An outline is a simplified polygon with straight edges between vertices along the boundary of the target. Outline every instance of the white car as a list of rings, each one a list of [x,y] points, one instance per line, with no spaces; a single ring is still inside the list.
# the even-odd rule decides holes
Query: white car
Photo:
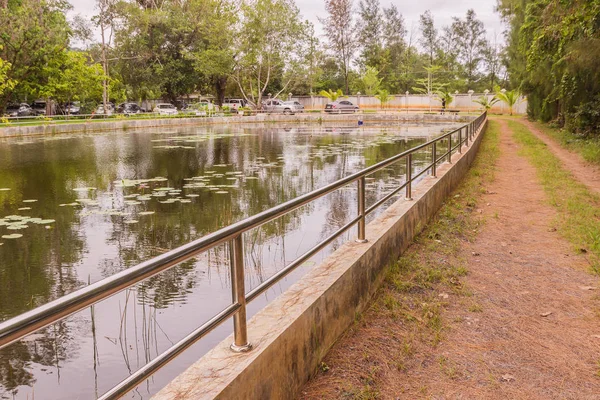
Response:
[[[106,113],[103,105],[99,105],[96,109],[94,113],[96,115],[111,115],[113,114],[113,110],[109,103],[108,105],[107,103]]]
[[[158,113],[160,115],[176,115],[179,113],[178,112],[177,108],[173,105],[169,103],[159,103],[155,106],[154,111],[154,113]]]

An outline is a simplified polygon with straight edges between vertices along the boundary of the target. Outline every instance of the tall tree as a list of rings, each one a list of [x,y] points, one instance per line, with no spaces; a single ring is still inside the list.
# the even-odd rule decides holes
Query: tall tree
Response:
[[[583,134],[597,135],[600,128],[600,114],[597,107],[600,102],[600,70],[598,66],[600,53],[600,0],[574,0],[569,2],[558,0],[523,0],[519,2],[504,0],[499,3],[499,9],[512,25],[509,39],[508,66],[511,78],[518,82],[528,98],[528,111],[533,118],[539,118],[544,120],[557,119],[560,124],[566,123],[572,130]]]
[[[434,63],[434,59],[436,51],[438,47],[438,32],[435,26],[433,17],[430,10],[428,10],[420,16],[420,26],[421,38],[420,43],[425,51],[429,58],[429,64],[431,67]]]
[[[485,51],[488,45],[485,35],[486,31],[484,27],[483,22],[478,19],[473,9],[469,9],[464,20],[455,18],[452,26],[458,45],[460,59],[464,67],[467,83],[467,90],[472,88],[473,81],[475,80],[480,65],[483,59]]]
[[[299,64],[303,56],[302,51],[306,48],[305,43],[301,43],[307,36],[305,32],[306,26],[300,19],[299,11],[294,2],[290,0],[257,0],[254,4],[243,5],[243,20],[240,35],[239,54],[237,58],[233,78],[242,94],[247,100],[260,107],[263,98],[276,77],[281,79],[280,85],[271,87],[277,90],[275,97],[289,88],[293,80],[298,79]]]
[[[382,21],[383,17],[379,0],[361,0],[359,3],[358,20],[357,24],[359,33],[358,38],[362,48],[360,56],[360,63],[363,68],[367,66],[381,67],[382,55]]]
[[[63,0],[21,0],[7,2],[0,9],[0,58],[6,61],[10,66],[5,72],[6,78],[14,83],[13,87],[6,88],[0,96],[0,110],[4,108],[9,101],[27,99],[32,100],[39,95],[49,78],[48,74],[47,63],[60,56],[69,45],[70,29],[65,16],[70,7],[69,3]]]
[[[333,52],[341,67],[344,78],[345,92],[349,94],[349,77],[352,59],[358,45],[355,36],[355,23],[353,17],[353,4],[352,0],[325,0],[325,8],[327,12],[327,17],[319,20],[323,25],[329,42],[329,47]]]

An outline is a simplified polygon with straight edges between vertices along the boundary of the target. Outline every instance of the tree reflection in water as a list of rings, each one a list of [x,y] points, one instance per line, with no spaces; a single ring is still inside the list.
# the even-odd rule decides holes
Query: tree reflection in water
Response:
[[[57,220],[48,226],[30,224],[20,239],[0,241],[0,320],[4,320],[106,277],[227,225],[308,192],[418,144],[442,131],[440,126],[365,128],[306,125],[281,127],[257,126],[183,128],[169,132],[157,130],[0,141],[0,186],[12,189],[0,192],[0,217],[17,214]],[[0,398],[26,398],[43,393],[43,398],[96,397],[190,332],[230,302],[229,256],[225,246],[219,246],[117,295],[0,351]],[[352,186],[324,197],[285,216],[244,234],[246,261],[247,291],[252,289],[351,219],[356,213],[356,187]],[[369,203],[401,183],[405,173],[403,164],[374,175],[367,192]],[[141,397],[147,397],[188,364],[182,355],[169,375],[159,375],[137,391]],[[307,264],[257,301],[257,308],[286,288],[315,262]],[[231,331],[225,325],[189,357],[196,358]],[[429,162],[426,151],[414,157],[417,166]],[[345,241],[342,237],[316,258],[323,257]],[[27,204],[32,210],[19,210],[26,199],[38,200]],[[0,236],[11,232],[0,226]],[[163,190],[168,193],[162,197],[153,196]],[[165,180],[137,182],[159,177]],[[422,138],[406,139],[417,134]]]

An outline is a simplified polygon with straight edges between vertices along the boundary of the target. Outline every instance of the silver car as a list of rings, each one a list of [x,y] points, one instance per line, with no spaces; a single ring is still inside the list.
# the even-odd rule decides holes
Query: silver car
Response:
[[[288,114],[292,115],[296,113],[300,113],[304,112],[304,106],[297,101],[284,101],[277,99],[273,99],[267,101],[263,103],[263,110],[269,113],[279,113]]]
[[[336,113],[351,112],[355,112],[359,111],[359,107],[351,102],[347,100],[338,100],[333,102],[326,104],[325,108],[325,112]]]

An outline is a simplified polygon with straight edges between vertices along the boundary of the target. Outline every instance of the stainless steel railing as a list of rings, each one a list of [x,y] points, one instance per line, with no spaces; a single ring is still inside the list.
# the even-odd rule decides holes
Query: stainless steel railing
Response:
[[[452,154],[457,151],[461,153],[464,146],[468,146],[487,118],[487,113],[483,113],[471,122],[437,138],[415,147],[321,188],[291,200],[231,225],[102,280],[6,321],[0,323],[0,349],[9,345],[36,331],[100,301],[141,281],[223,243],[228,243],[230,250],[230,263],[232,282],[232,304],[100,397],[104,400],[120,398],[198,340],[232,316],[234,324],[234,342],[230,347],[237,352],[251,351],[252,346],[248,339],[246,305],[264,292],[356,224],[358,228],[357,242],[366,242],[366,216],[404,189],[406,200],[412,200],[412,183],[430,170],[433,177],[437,177],[437,166],[445,160],[450,163]],[[356,217],[248,293],[245,290],[244,261],[242,234],[250,230],[291,212],[298,208],[354,182],[358,184],[358,212]],[[406,164],[406,181],[367,208],[365,199],[366,177],[403,159]],[[413,154],[430,146],[432,162],[413,176],[412,172]],[[438,144],[446,142],[448,151],[438,155]],[[456,136],[456,146],[452,143]]]

